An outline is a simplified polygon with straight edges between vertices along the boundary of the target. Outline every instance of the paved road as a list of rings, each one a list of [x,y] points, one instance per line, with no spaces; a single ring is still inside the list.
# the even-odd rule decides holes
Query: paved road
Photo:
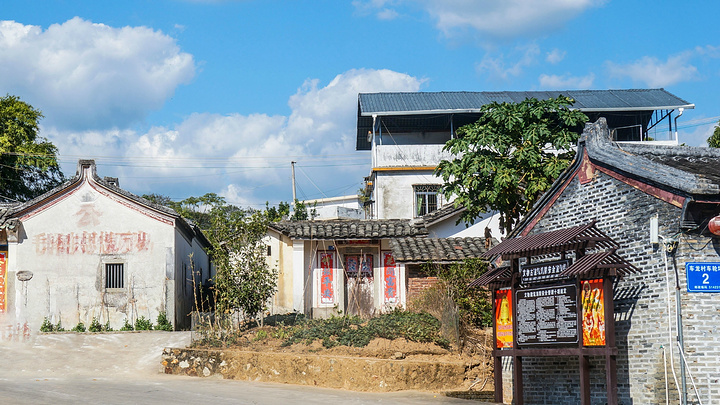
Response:
[[[387,393],[361,393],[337,390],[288,385],[176,376],[155,375],[141,380],[122,378],[78,378],[74,377],[39,379],[23,377],[19,378],[0,379],[0,403],[5,404],[200,404],[266,404],[270,405],[299,404],[446,404],[474,404],[470,401],[448,398],[441,395],[413,392]]]
[[[33,336],[29,342],[0,342],[0,404],[206,404],[269,404],[292,405],[325,403],[330,404],[479,404],[471,401],[444,397],[439,394],[412,392],[388,393],[365,393],[301,386],[167,375],[161,374],[160,355],[164,346],[182,347],[189,343],[190,333],[145,332],[120,334],[66,334]]]

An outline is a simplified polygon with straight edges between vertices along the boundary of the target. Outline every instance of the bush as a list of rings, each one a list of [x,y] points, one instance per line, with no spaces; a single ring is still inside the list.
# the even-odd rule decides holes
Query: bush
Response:
[[[106,332],[113,331],[113,329],[110,325],[109,319],[103,327],[103,331],[108,331]]]
[[[143,315],[136,320],[135,325],[135,330],[152,330],[153,328],[152,322],[144,317]]]
[[[127,317],[124,322],[124,324],[121,328],[120,331],[133,331],[134,329],[132,325],[128,320]]]
[[[93,317],[90,326],[88,327],[88,331],[91,332],[99,332],[103,331],[102,325],[100,324],[99,320],[95,317]]]
[[[449,348],[449,342],[440,335],[440,322],[430,314],[423,312],[419,313],[401,310],[396,310],[371,319],[365,323],[357,316],[334,317],[327,319],[310,320],[298,325],[282,345],[287,346],[296,343],[303,342],[309,344],[320,338],[324,347],[329,348],[340,345],[360,347],[364,347],[374,338],[384,338],[389,339],[404,338],[411,341],[433,343],[445,348]]]
[[[157,321],[157,326],[154,328],[157,330],[169,331],[173,331],[174,330],[172,325],[168,320],[165,312],[161,312],[158,314]]]
[[[49,320],[47,317],[45,317],[41,326],[40,329],[41,332],[53,332],[55,328],[54,327],[54,326]]]
[[[76,332],[86,332],[86,328],[83,322],[78,322],[78,323],[75,327],[71,329],[71,331]]]

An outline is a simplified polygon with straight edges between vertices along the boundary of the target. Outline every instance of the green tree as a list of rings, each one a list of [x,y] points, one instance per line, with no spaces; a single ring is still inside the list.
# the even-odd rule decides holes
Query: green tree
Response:
[[[239,310],[247,317],[253,318],[266,309],[267,302],[276,291],[278,272],[276,268],[270,266],[266,259],[266,246],[262,241],[266,235],[268,222],[266,213],[257,210],[227,209],[220,207],[211,211],[212,223],[208,236],[212,246],[209,252],[217,270],[214,282],[215,307],[218,314],[231,314]]]
[[[60,184],[64,179],[57,162],[57,148],[46,139],[38,135],[39,127],[38,123],[42,116],[41,112],[30,105],[22,101],[16,96],[7,95],[0,98],[0,191],[0,201],[24,201],[35,197]]]
[[[509,232],[517,222],[570,163],[574,155],[572,148],[576,143],[581,129],[587,118],[581,111],[569,109],[574,100],[560,95],[557,99],[542,100],[528,99],[518,103],[492,103],[481,107],[481,117],[477,122],[458,128],[456,137],[447,142],[443,150],[451,152],[456,158],[440,162],[435,172],[444,179],[443,193],[447,198],[456,197],[455,203],[466,208],[461,219],[471,222],[483,212],[499,211],[501,227]]]
[[[718,121],[718,125],[715,126],[713,133],[707,140],[708,146],[711,147],[716,148],[720,148],[720,121]]]
[[[227,210],[238,209],[235,207],[227,204],[224,198],[214,193],[208,193],[199,197],[192,196],[180,201],[173,201],[170,197],[157,194],[146,194],[141,196],[155,204],[159,204],[171,208],[183,217],[193,222],[197,225],[204,231],[210,230],[212,223],[212,210]]]

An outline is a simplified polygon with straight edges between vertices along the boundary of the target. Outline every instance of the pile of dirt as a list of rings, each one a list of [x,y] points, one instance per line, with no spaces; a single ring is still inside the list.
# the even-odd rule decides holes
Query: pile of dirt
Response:
[[[491,332],[479,329],[466,335],[462,350],[456,347],[444,348],[434,343],[423,343],[410,341],[403,338],[391,340],[376,337],[365,347],[338,346],[326,348],[319,339],[308,344],[300,343],[284,346],[287,337],[282,334],[282,328],[270,327],[266,326],[250,329],[237,338],[233,344],[223,349],[227,354],[233,351],[283,354],[314,355],[335,358],[344,358],[351,357],[377,359],[384,359],[392,361],[403,360],[407,362],[429,362],[439,364],[464,364],[464,375],[459,386],[453,388],[461,390],[487,391],[492,389]],[[433,378],[459,381],[458,376],[449,376],[437,375]],[[445,368],[439,367],[437,371],[446,370],[455,374],[459,368]],[[364,391],[373,390],[364,387]]]

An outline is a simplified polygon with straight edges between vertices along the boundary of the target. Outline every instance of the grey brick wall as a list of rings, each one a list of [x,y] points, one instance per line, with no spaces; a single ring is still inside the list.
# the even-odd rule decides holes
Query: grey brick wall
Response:
[[[668,282],[662,248],[650,244],[649,223],[652,216],[658,214],[661,236],[669,237],[679,233],[681,209],[632,187],[600,172],[592,182],[582,186],[576,177],[530,233],[538,233],[569,227],[597,219],[597,227],[620,244],[619,254],[641,270],[640,274],[630,276],[618,282],[615,288],[616,328],[619,402],[623,404],[665,403],[666,383],[670,386],[670,403],[679,403],[678,392],[670,367],[670,346],[674,349],[673,355],[676,374],[680,378],[680,366],[675,338],[675,274],[672,257],[668,260],[670,295],[668,312]],[[720,293],[687,293],[684,266],[685,261],[719,262],[720,245],[716,239],[681,234],[679,247],[674,261],[680,277],[683,326],[687,359],[701,399],[705,403],[720,403]],[[529,404],[579,404],[579,375],[577,358],[524,358],[523,363],[525,386],[525,401]],[[591,358],[591,392],[593,404],[605,404],[606,397],[604,358]],[[696,400],[695,394],[689,394],[690,403]],[[666,382],[664,357],[668,365]],[[504,373],[504,379],[511,379],[511,373]],[[688,376],[688,391],[693,392]]]

